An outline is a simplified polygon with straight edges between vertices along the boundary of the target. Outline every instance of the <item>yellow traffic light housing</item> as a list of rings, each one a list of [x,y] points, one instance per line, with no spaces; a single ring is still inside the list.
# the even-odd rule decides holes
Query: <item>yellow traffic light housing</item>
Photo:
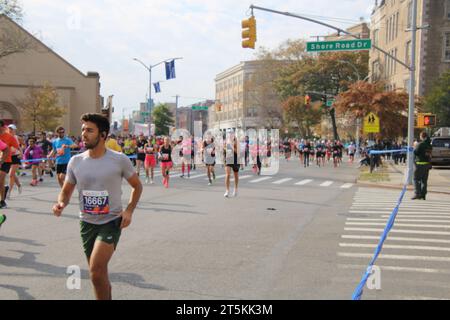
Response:
[[[250,48],[255,49],[255,42],[257,41],[256,24],[256,20],[254,16],[253,16],[248,19],[242,21],[242,47],[245,48]]]

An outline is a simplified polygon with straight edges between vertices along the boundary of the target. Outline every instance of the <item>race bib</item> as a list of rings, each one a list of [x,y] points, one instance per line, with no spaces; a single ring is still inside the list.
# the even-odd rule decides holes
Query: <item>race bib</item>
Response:
[[[162,154],[163,161],[164,160],[168,160],[169,158],[169,154]]]
[[[65,149],[63,148],[58,148],[57,151],[57,155],[60,156],[64,155],[65,151]]]
[[[82,190],[83,204],[83,212],[87,214],[96,215],[102,215],[109,214],[109,196],[108,191],[92,191]]]
[[[138,153],[144,153],[144,149],[142,148],[138,148]]]
[[[150,153],[154,151],[154,148],[150,147],[148,147],[147,150],[148,153]]]

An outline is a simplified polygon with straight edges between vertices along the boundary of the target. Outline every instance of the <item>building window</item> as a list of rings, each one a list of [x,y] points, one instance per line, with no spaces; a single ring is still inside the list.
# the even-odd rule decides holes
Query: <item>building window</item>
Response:
[[[374,32],[374,36],[373,41],[376,46],[378,45],[379,33],[379,29],[376,29]]]
[[[447,19],[450,20],[450,0],[447,0],[446,3],[446,9],[445,7],[446,11],[445,9]]]
[[[412,2],[409,2],[408,5],[408,9],[407,24],[407,28],[411,28],[412,24],[412,15],[413,13],[412,8],[413,10],[412,6]]]
[[[444,61],[446,62],[450,62],[450,32],[446,32],[444,35]]]
[[[395,38],[399,37],[398,36],[399,24],[399,12],[397,12],[396,15],[396,25]]]
[[[405,58],[406,64],[411,65],[411,41],[408,41],[406,44],[405,54]]]

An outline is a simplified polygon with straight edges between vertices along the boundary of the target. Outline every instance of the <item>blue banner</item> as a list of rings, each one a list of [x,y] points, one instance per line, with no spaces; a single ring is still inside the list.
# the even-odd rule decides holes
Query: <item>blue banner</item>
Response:
[[[153,84],[154,86],[155,91],[156,93],[160,93],[161,91],[160,87],[160,83],[158,82],[157,82]]]
[[[173,60],[169,62],[165,62],[166,74],[166,79],[168,80],[176,78],[175,69],[175,60]]]

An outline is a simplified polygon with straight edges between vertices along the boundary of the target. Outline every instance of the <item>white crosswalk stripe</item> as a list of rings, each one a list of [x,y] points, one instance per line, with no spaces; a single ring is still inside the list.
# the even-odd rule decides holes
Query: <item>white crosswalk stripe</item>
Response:
[[[286,182],[290,181],[294,178],[283,178],[285,179],[278,180],[274,182],[271,183],[275,184],[282,184]]]
[[[314,181],[310,179],[306,179],[301,181],[296,183],[295,185],[305,185],[310,183]]]
[[[249,182],[250,183],[257,183],[268,180],[272,179],[272,177],[261,177],[263,178],[256,179]]]
[[[335,181],[326,181],[321,184],[319,185],[322,187],[327,187],[331,186],[334,182]]]
[[[383,273],[383,281],[395,281],[396,273],[428,274],[427,278],[422,279],[421,285],[434,288],[439,281],[437,277],[450,274],[450,266],[446,267],[450,261],[450,196],[442,194],[428,194],[426,201],[420,200],[410,200],[411,192],[407,192],[401,204],[393,227],[388,235],[381,252],[375,264],[379,267]],[[344,231],[338,244],[337,255],[340,269],[357,269],[363,272],[372,257],[392,212],[397,203],[401,190],[374,189],[370,188],[359,188],[354,197],[345,222]],[[436,267],[428,268],[429,263],[433,263]],[[392,295],[399,298],[399,291]],[[445,297],[450,299],[450,293]],[[355,266],[364,266],[359,269]],[[405,298],[402,292],[401,297]]]

